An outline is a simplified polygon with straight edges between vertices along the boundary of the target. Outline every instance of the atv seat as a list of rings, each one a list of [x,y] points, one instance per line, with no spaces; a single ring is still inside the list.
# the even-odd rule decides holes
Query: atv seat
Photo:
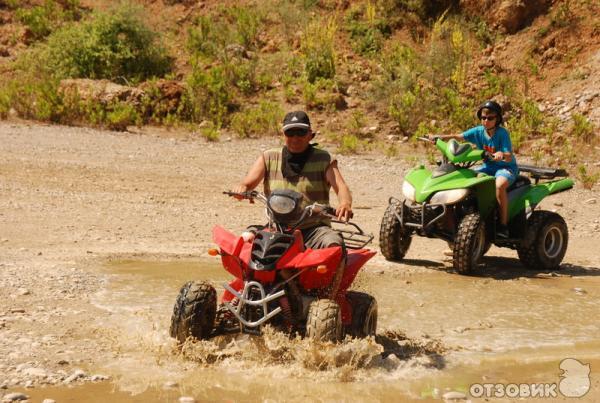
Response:
[[[520,172],[525,172],[529,173],[530,177],[536,180],[536,182],[542,179],[553,179],[557,177],[567,177],[568,173],[563,169],[549,168],[545,168],[537,167],[529,165],[519,165]]]
[[[532,184],[531,183],[531,181],[529,177],[521,175],[519,175],[515,181],[507,188],[507,192],[511,192],[511,191],[524,186]]]

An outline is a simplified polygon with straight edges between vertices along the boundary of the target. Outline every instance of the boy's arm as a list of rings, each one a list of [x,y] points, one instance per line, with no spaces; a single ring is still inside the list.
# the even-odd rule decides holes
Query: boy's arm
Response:
[[[432,141],[436,141],[434,140],[438,138],[443,140],[454,139],[458,141],[464,141],[465,137],[463,133],[459,134],[436,135],[431,135],[433,134],[428,135],[428,138]]]
[[[507,162],[511,162],[513,158],[512,151],[512,144],[510,138],[508,134],[506,134],[502,139],[501,150],[503,154],[502,159],[502,161]]]

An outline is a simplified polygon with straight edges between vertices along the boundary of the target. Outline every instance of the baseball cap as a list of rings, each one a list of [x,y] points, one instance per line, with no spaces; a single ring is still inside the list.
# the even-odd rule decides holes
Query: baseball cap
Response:
[[[283,121],[283,126],[282,130],[285,132],[290,129],[300,129],[309,130],[311,127],[309,118],[307,114],[303,111],[294,111],[286,114]]]

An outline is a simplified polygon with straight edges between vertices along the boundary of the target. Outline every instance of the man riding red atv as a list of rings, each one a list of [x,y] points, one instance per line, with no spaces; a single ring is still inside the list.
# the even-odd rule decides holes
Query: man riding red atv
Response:
[[[238,331],[258,334],[262,325],[268,324],[291,333],[298,333],[316,340],[337,342],[347,334],[356,337],[364,337],[375,334],[377,319],[377,303],[373,297],[362,292],[348,291],[359,270],[376,253],[364,248],[374,236],[365,234],[355,223],[336,220],[330,207],[315,203],[301,208],[302,195],[292,190],[275,190],[267,197],[257,192],[225,192],[232,197],[263,201],[269,222],[264,228],[238,236],[217,225],[213,230],[213,239],[220,249],[211,252],[220,255],[225,269],[236,278],[225,285],[218,309],[215,288],[205,281],[189,281],[181,289],[173,311],[170,334],[181,342],[191,336],[201,340],[220,333]],[[353,228],[339,230],[347,247],[345,270],[335,296],[330,298],[331,285],[344,254],[341,246],[318,249],[305,248],[301,232],[298,228],[304,221],[319,215]]]

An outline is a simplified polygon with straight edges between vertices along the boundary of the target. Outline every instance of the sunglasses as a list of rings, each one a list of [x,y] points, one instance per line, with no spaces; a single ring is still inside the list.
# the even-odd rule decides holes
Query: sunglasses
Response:
[[[293,136],[301,137],[306,135],[307,133],[308,135],[308,130],[299,128],[291,128],[293,129],[289,129],[283,133],[287,137],[295,137]]]
[[[486,121],[492,121],[496,120],[497,117],[495,116],[481,116],[481,120]]]

